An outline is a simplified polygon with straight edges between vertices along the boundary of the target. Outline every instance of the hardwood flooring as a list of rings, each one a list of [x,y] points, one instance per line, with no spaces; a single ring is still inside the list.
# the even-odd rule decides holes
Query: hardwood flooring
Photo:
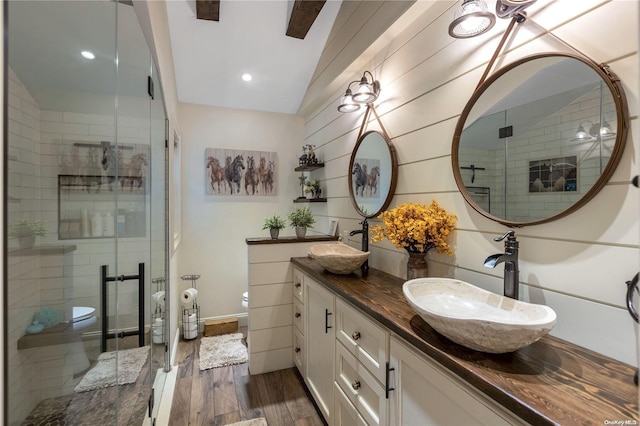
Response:
[[[178,368],[169,424],[175,426],[225,425],[231,423],[262,417],[266,419],[269,426],[321,426],[325,424],[315,407],[298,371],[294,368],[256,375],[249,375],[248,363],[200,371],[198,363],[200,338],[190,341],[180,340],[176,355]],[[241,327],[240,331],[246,333],[246,327]]]

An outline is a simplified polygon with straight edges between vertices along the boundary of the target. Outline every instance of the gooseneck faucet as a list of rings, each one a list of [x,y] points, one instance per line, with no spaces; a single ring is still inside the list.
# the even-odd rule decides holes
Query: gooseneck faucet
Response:
[[[353,236],[357,234],[362,234],[362,238],[361,251],[365,252],[369,251],[369,225],[366,217],[360,224],[362,225],[362,229],[354,230],[349,233],[350,236]],[[361,270],[366,273],[369,269],[368,260],[367,260],[361,265]]]
[[[516,239],[514,230],[510,230],[501,236],[493,239],[498,242],[504,240],[505,252],[492,255],[486,258],[484,262],[484,267],[494,268],[498,264],[504,262],[504,296],[519,300],[519,275],[518,258],[519,244]]]

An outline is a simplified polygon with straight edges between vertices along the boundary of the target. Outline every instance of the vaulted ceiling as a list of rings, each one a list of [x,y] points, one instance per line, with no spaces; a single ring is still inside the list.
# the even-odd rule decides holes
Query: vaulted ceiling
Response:
[[[329,81],[336,78],[412,4],[414,0],[363,1],[337,0],[320,1],[252,0],[172,0],[167,2],[167,8],[179,100],[183,102],[232,108],[295,114],[299,112],[309,85],[316,81]],[[252,81],[243,81],[242,76],[245,72],[252,75]]]

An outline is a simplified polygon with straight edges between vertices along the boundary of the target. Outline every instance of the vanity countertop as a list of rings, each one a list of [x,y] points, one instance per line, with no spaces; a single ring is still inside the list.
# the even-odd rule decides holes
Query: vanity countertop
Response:
[[[401,290],[404,280],[372,268],[364,278],[361,271],[347,275],[335,275],[324,270],[317,261],[304,257],[292,258],[292,263],[307,274],[417,348],[527,422],[535,425],[550,424],[569,425],[638,424],[638,388],[633,384],[634,367],[552,336],[545,336],[540,341],[512,353],[495,355],[471,350],[450,341],[433,330],[407,303]]]

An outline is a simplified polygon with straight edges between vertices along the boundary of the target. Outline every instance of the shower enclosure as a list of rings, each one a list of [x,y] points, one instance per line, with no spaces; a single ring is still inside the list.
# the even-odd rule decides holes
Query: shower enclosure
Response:
[[[146,416],[154,417],[164,385],[165,372],[169,370],[168,331],[164,321],[168,316],[168,242],[166,213],[167,188],[167,125],[161,86],[153,60],[131,2],[105,1],[31,1],[7,2],[8,78],[5,165],[8,175],[4,190],[4,205],[8,227],[5,272],[5,424],[140,424]]]

